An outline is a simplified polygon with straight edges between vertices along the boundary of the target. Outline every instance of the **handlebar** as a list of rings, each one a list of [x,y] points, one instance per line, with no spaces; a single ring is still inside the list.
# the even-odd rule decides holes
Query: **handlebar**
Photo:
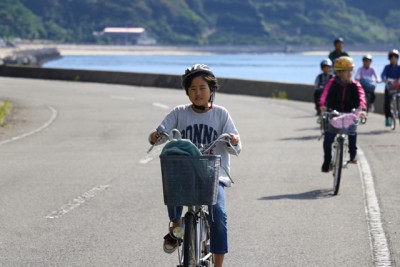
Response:
[[[205,154],[210,151],[215,144],[219,142],[225,142],[228,146],[232,146],[231,142],[231,138],[229,134],[225,133],[224,133],[220,135],[216,140],[209,144],[204,147],[200,148],[200,152],[203,154]]]
[[[151,146],[146,153],[150,153],[153,148],[157,145],[162,143],[168,140],[172,141],[176,133],[178,139],[181,139],[181,133],[176,129],[172,129],[170,133],[167,133],[163,127],[159,126],[156,130],[157,134],[157,141],[153,144]],[[223,133],[215,140],[212,143],[205,145],[199,149],[202,154],[205,154],[211,150],[218,142],[222,142],[226,143],[229,147],[233,146],[231,143],[231,138],[229,134],[227,133]],[[233,148],[234,153],[237,155],[239,154]]]

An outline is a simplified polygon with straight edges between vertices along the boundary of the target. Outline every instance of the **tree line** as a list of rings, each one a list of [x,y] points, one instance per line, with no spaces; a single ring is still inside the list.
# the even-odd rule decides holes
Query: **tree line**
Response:
[[[386,0],[378,2],[374,0],[299,0],[295,1],[287,0],[115,0],[1,0],[0,5],[0,37],[6,40],[16,38],[34,40],[39,39],[73,43],[103,43],[108,41],[97,37],[93,33],[107,27],[144,27],[150,36],[160,44],[190,44],[199,45],[206,44],[215,45],[222,44],[243,45],[294,44],[318,45],[330,43],[337,36],[343,36],[349,44],[400,43],[400,5],[398,0]]]

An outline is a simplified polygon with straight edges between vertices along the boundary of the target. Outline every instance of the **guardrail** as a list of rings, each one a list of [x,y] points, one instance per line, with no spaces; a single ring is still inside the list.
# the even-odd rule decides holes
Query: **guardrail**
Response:
[[[0,76],[23,78],[45,79],[56,80],[116,84],[177,89],[181,89],[180,80],[180,75],[173,75],[150,73],[137,73],[125,72],[103,71],[79,70],[32,67],[26,66],[9,66],[5,65],[0,67]],[[313,97],[314,89],[312,85],[263,81],[223,78],[217,78],[221,86],[219,92],[224,93],[276,98],[307,102],[313,102]],[[383,93],[376,93],[375,112],[383,114]],[[313,105],[310,109],[313,109]]]

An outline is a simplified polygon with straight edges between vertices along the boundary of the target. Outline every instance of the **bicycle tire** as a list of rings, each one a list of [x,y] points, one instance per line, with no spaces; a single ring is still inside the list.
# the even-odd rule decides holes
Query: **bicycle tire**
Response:
[[[396,114],[398,106],[397,108],[397,106],[396,99],[393,99],[392,97],[391,104],[391,130],[395,130],[396,126],[396,120],[397,114]]]
[[[371,94],[367,93],[365,93],[365,97],[367,101],[366,100],[367,104],[366,102],[367,106],[366,109],[366,113],[368,114],[370,110],[371,100]]]
[[[191,266],[196,265],[195,260],[196,262],[196,249],[195,245],[196,241],[196,229],[195,222],[196,224],[195,215],[192,213],[187,213],[185,216],[185,229],[183,245],[183,267],[187,267]]]
[[[341,179],[341,175],[343,163],[343,148],[344,142],[345,141],[340,138],[338,141],[337,145],[335,148],[336,151],[334,153],[335,161],[333,167],[333,195],[337,195],[339,191]]]
[[[396,102],[397,108],[396,106],[397,110],[397,115],[399,122],[399,126],[400,124],[400,114],[399,110],[400,104],[400,97],[398,96],[396,96]]]

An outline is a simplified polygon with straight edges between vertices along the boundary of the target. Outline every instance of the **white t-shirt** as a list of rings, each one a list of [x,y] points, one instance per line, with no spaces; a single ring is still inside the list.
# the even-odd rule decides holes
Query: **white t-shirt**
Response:
[[[181,134],[183,139],[189,139],[199,148],[212,142],[218,138],[221,134],[225,133],[239,135],[239,134],[228,111],[223,107],[217,105],[213,105],[213,108],[206,112],[202,113],[198,113],[193,110],[191,104],[176,106],[163,120],[159,127],[163,128],[168,133],[173,129],[178,129]],[[219,179],[226,186],[231,186],[231,182],[226,172],[230,172],[230,154],[240,153],[241,147],[241,143],[240,140],[237,146],[228,147],[226,143],[220,142],[216,144],[215,148],[210,150],[209,155],[221,155],[221,165]]]

